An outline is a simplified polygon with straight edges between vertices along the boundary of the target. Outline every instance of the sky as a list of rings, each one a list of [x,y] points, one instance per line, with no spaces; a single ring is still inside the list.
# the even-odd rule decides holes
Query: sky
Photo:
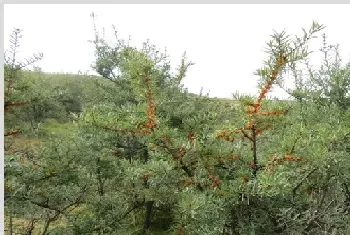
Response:
[[[204,93],[210,92],[211,97],[231,98],[234,92],[253,94],[258,92],[256,84],[257,77],[253,75],[254,71],[262,66],[262,62],[268,57],[265,52],[266,44],[274,30],[279,31],[286,30],[288,33],[302,35],[302,28],[309,29],[314,20],[327,27],[322,31],[327,34],[329,42],[333,44],[339,43],[341,54],[346,61],[350,57],[350,32],[346,26],[350,19],[350,5],[315,5],[309,4],[252,5],[232,4],[228,5],[180,4],[175,5],[167,4],[132,5],[120,4],[111,5],[105,4],[98,5],[76,4],[59,5],[47,4],[13,5],[5,3],[4,28],[4,47],[8,49],[9,34],[13,28],[19,28],[23,30],[19,59],[27,57],[36,52],[43,52],[44,59],[36,64],[45,72],[65,72],[76,73],[80,70],[94,75],[91,65],[94,60],[94,46],[87,41],[94,39],[94,33],[92,21],[90,14],[94,12],[98,29],[105,28],[106,38],[113,42],[113,31],[112,24],[116,27],[119,37],[126,39],[130,36],[132,45],[139,46],[148,39],[160,49],[166,48],[173,66],[177,66],[180,62],[182,54],[186,50],[188,59],[195,63],[189,70],[183,82],[190,92],[199,93],[202,87]],[[321,39],[314,39],[309,47],[316,52],[320,47]],[[285,93],[281,90],[275,89],[272,96],[286,97]],[[319,57],[314,59],[316,65]]]

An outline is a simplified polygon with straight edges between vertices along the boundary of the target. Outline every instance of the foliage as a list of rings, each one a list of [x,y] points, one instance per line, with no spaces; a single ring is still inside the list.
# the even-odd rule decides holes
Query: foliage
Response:
[[[324,56],[323,63],[318,71],[314,71],[314,69],[309,64],[308,68],[310,80],[309,82],[310,90],[314,91],[319,97],[316,101],[322,104],[327,103],[333,103],[343,110],[349,109],[350,103],[349,95],[350,85],[349,62],[344,66],[340,57],[339,52],[339,45],[328,45],[326,40],[326,36],[324,33],[323,38],[323,46],[320,50]]]
[[[273,34],[268,45],[268,58],[257,72],[260,91],[256,97],[242,96],[237,101],[214,99],[201,95],[189,94],[181,83],[192,63],[184,55],[177,70],[172,70],[166,52],[162,52],[148,42],[144,43],[141,48],[131,46],[129,41],[119,39],[115,30],[116,45],[109,44],[99,34],[95,26],[95,38],[96,60],[93,66],[100,76],[92,78],[49,76],[41,72],[25,72],[18,68],[16,74],[29,89],[16,91],[17,96],[32,102],[10,114],[6,113],[6,126],[22,128],[22,134],[31,133],[20,121],[29,122],[38,127],[34,135],[8,136],[5,151],[5,206],[9,233],[33,234],[38,231],[42,234],[287,234],[349,234],[350,179],[347,170],[350,166],[349,157],[350,111],[345,107],[348,67],[342,67],[337,58],[328,71],[322,66],[319,72],[312,72],[307,82],[295,79],[295,88],[287,91],[294,97],[290,100],[269,100],[265,98],[274,85],[284,86],[284,71],[289,69],[296,73],[302,61],[309,61],[307,45],[323,27],[314,21],[309,31],[304,30],[304,36],[293,38],[285,32]],[[315,99],[317,93],[329,98],[328,105],[319,105],[325,100]],[[28,224],[16,225],[19,219],[23,220]]]

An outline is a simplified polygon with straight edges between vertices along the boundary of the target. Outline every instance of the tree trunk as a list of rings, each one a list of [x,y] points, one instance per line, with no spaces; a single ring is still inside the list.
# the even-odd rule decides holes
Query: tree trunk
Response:
[[[142,234],[147,234],[148,229],[149,230],[151,223],[151,215],[154,202],[155,201],[147,201],[146,204],[146,211],[144,225],[142,232]]]

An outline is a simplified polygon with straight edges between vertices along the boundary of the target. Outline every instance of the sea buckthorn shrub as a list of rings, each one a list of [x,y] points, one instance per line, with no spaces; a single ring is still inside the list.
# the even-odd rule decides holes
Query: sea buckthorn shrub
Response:
[[[350,196],[349,188],[349,111],[337,102],[328,102],[324,106],[321,99],[315,99],[317,91],[311,89],[313,81],[311,77],[298,77],[298,70],[309,57],[308,44],[324,27],[314,22],[308,32],[304,30],[302,36],[291,36],[285,32],[273,34],[267,48],[267,58],[256,72],[258,91],[255,96],[243,96],[236,100],[222,101],[202,94],[196,95],[190,93],[181,85],[188,69],[195,64],[188,61],[185,53],[177,69],[173,70],[166,51],[159,50],[149,42],[144,43],[141,48],[131,46],[131,42],[116,38],[116,44],[109,44],[100,35],[95,27],[96,36],[94,42],[96,57],[93,67],[100,76],[96,81],[96,89],[104,92],[104,98],[83,107],[82,113],[66,129],[52,133],[41,148],[35,163],[19,156],[7,164],[6,202],[13,215],[19,216],[21,207],[26,208],[27,231],[34,231],[32,227],[40,228],[42,234],[178,234],[348,234],[350,230],[348,225]],[[269,98],[273,88],[280,86],[291,95],[291,99],[281,100]],[[295,87],[287,87],[284,78],[286,70],[295,73]]]
[[[293,39],[284,32],[274,34],[268,48],[269,57],[263,68],[256,71],[260,78],[258,85],[260,90],[256,97],[246,97],[240,100],[232,114],[233,119],[225,118],[228,110],[222,110],[218,113],[205,105],[206,99],[192,101],[180,85],[182,76],[190,65],[183,60],[177,75],[170,76],[164,65],[158,62],[160,52],[154,53],[155,48],[146,43],[140,51],[120,43],[118,48],[108,47],[103,40],[95,41],[98,51],[100,46],[113,54],[98,54],[96,65],[100,71],[109,70],[108,75],[100,74],[113,82],[131,79],[130,85],[136,97],[140,97],[137,105],[125,105],[125,112],[120,111],[112,112],[112,108],[98,107],[99,112],[87,112],[91,125],[111,131],[120,139],[130,136],[142,142],[144,157],[121,159],[122,165],[128,169],[121,177],[119,184],[132,185],[135,198],[143,198],[143,211],[137,215],[143,223],[139,225],[141,231],[152,231],[152,210],[161,212],[154,212],[154,219],[164,219],[167,229],[177,234],[245,234],[253,232],[263,234],[278,234],[293,233],[293,229],[297,231],[311,233],[316,231],[314,214],[310,208],[326,206],[318,201],[310,200],[310,182],[317,182],[319,191],[322,184],[329,183],[325,173],[325,162],[332,162],[330,155],[325,153],[329,142],[335,137],[346,133],[346,129],[334,131],[331,127],[338,124],[341,117],[336,115],[330,116],[330,112],[338,112],[337,108],[332,106],[316,111],[314,102],[306,99],[276,100],[266,99],[273,86],[283,86],[283,74],[287,69],[296,70],[300,62],[308,57],[307,44],[323,26],[313,23],[312,28],[301,37]],[[310,132],[321,132],[322,138],[310,138]],[[163,88],[154,84],[164,84],[160,77],[173,86]],[[288,220],[298,214],[297,221]],[[114,61],[115,65],[108,67],[109,61]],[[104,113],[103,109],[108,109],[108,119]],[[318,173],[322,172],[322,177],[314,178]],[[167,218],[163,218],[166,211],[170,212]],[[113,77],[114,71],[119,71],[119,75]],[[315,118],[321,122],[314,123]],[[154,221],[157,225],[162,222]],[[164,73],[161,77],[159,71]]]

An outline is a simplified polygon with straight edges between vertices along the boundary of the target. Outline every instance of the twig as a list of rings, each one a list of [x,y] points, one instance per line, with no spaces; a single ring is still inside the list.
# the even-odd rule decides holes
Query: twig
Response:
[[[256,176],[258,169],[257,151],[256,148],[256,132],[255,132],[256,130],[255,125],[252,125],[252,134],[253,150],[253,174],[256,179]]]
[[[311,171],[297,184],[292,191],[293,195],[293,197],[300,186],[301,186],[304,181],[305,180],[313,173],[318,169],[317,167],[315,168]]]
[[[291,151],[290,149],[290,154],[292,154],[293,153],[297,142],[301,137],[299,135],[295,140],[293,144]]]

